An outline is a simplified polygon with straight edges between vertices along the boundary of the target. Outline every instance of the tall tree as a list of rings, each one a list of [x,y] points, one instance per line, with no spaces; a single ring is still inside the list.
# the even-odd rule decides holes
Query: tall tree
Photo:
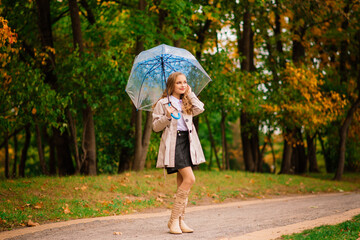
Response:
[[[57,128],[53,128],[53,133],[54,143],[56,150],[59,173],[61,175],[69,175],[74,173],[74,168],[71,157],[71,152],[68,144],[68,140],[69,136],[67,131],[62,132]],[[51,23],[52,25],[51,19],[50,4],[50,0],[36,0],[37,9],[38,17],[38,23],[42,48],[46,52],[48,48],[54,48],[53,37]],[[42,69],[45,74],[45,82],[50,84],[51,88],[55,90],[58,88],[56,75],[54,71],[55,63],[55,54],[51,51],[48,52],[49,58],[46,59],[45,64]],[[50,157],[51,160],[55,158]]]
[[[82,142],[83,156],[82,154],[83,162],[82,171],[87,175],[97,175],[96,160],[96,150],[95,129],[93,115],[93,111],[88,103],[86,99],[84,99],[84,107],[82,115],[83,117],[83,135]],[[69,7],[72,25],[73,38],[74,48],[79,48],[80,57],[84,50],[84,46],[82,36],[81,25],[79,13],[79,9],[76,0],[69,0]]]
[[[142,122],[143,117],[143,113],[141,110],[139,111],[134,108],[135,116],[135,155],[133,165],[133,170],[138,171],[143,170],[145,166],[145,163],[149,145],[152,129],[152,116],[151,112],[145,112],[146,119],[144,128]],[[138,35],[136,42],[136,55],[137,55],[144,50],[144,43],[142,38]],[[138,6],[138,10],[144,14],[146,7],[146,0],[139,0]],[[159,15],[160,19],[162,17]]]

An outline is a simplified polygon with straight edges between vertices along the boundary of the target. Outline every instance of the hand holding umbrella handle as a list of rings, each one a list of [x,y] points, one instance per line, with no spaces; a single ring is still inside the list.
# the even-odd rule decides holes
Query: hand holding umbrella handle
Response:
[[[171,115],[174,119],[178,119],[177,120],[181,118],[180,112],[179,114],[178,112],[178,116],[173,115],[173,113],[171,113]],[[171,103],[170,103],[167,105],[171,106]]]

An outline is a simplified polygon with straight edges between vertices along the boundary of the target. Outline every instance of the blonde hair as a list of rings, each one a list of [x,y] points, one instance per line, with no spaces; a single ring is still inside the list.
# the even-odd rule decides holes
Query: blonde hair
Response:
[[[183,73],[179,72],[175,72],[171,74],[170,75],[167,80],[166,87],[165,91],[163,93],[161,98],[159,99],[167,97],[169,93],[169,96],[172,95],[173,91],[174,91],[175,87],[176,80],[178,76],[182,75],[186,76]],[[182,99],[182,110],[187,114],[192,114],[192,108],[193,106],[190,97],[188,96],[189,92],[188,88],[184,94],[181,94],[180,98]]]

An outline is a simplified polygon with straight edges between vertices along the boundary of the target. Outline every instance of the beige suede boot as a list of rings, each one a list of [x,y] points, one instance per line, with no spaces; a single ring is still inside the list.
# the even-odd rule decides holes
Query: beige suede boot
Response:
[[[183,210],[181,215],[180,216],[179,220],[180,224],[180,229],[181,229],[183,233],[192,233],[194,230],[189,227],[184,221],[185,215],[185,210],[187,206],[188,200],[188,198],[186,198]]]
[[[168,226],[170,230],[170,233],[175,234],[180,234],[182,233],[179,220],[187,197],[189,193],[189,191],[184,190],[180,188],[178,188],[176,195],[175,203],[174,203],[171,214],[169,222],[168,221]]]

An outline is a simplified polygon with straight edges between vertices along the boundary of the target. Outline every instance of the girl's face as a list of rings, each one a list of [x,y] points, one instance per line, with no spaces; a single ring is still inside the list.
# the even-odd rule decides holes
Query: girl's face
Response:
[[[187,81],[185,75],[182,75],[182,74],[176,77],[175,84],[173,94],[174,95],[180,96],[180,95],[185,93],[187,89],[188,85],[187,86]]]

